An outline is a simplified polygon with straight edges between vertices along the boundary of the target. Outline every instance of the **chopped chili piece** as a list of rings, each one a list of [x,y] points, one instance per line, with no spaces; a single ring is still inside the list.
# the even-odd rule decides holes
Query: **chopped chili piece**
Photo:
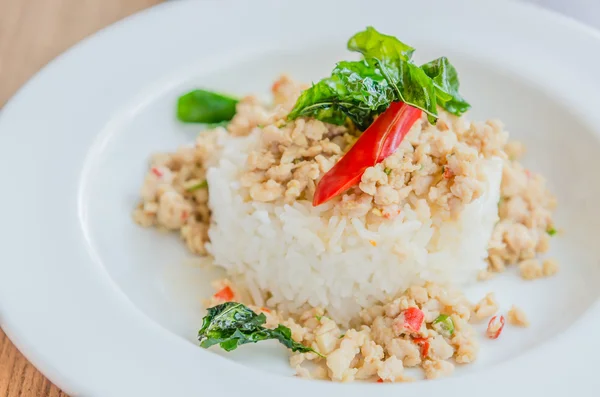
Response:
[[[383,379],[379,378],[377,381],[377,383],[383,383],[384,382]]]
[[[428,355],[430,346],[430,343],[428,338],[413,338],[413,341],[418,344],[421,348],[421,354],[424,358]]]
[[[186,211],[182,211],[181,216],[181,220],[185,220],[189,217],[189,213]]]
[[[273,83],[271,88],[271,92],[275,93],[275,92],[279,90],[280,85],[282,84],[282,80],[280,79],[279,79]]]
[[[227,302],[232,300],[234,296],[233,292],[229,286],[226,286],[213,295],[215,299],[216,298]]]
[[[418,332],[423,324],[424,318],[424,313],[419,309],[415,307],[407,308],[403,313],[404,317],[404,328],[405,328],[412,332]]]
[[[503,329],[505,324],[505,320],[504,316],[500,315],[502,316],[493,316],[489,321],[486,333],[489,338],[492,339],[497,339],[501,333]]]
[[[383,212],[383,217],[386,219],[391,219],[391,218],[396,216],[400,214],[402,212],[399,210],[397,210],[393,213],[391,213],[386,210],[386,211]]]
[[[453,173],[448,166],[443,166],[443,176],[445,179],[449,179],[453,176],[455,175]]]
[[[156,176],[160,178],[161,176],[162,178],[163,174],[158,168],[154,167],[152,167],[151,170],[152,173],[156,175]]]

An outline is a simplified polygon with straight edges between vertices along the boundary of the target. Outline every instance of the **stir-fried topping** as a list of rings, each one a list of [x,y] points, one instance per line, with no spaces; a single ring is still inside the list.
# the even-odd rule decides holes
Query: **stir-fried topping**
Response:
[[[287,118],[293,120],[302,117],[309,117],[332,124],[343,125],[349,120],[363,135],[354,148],[343,157],[339,164],[323,177],[316,190],[313,202],[315,206],[323,203],[356,185],[367,168],[376,165],[395,152],[411,127],[419,118],[421,111],[426,113],[430,122],[435,123],[438,118],[438,106],[455,115],[461,115],[471,107],[459,93],[459,80],[456,70],[445,56],[419,66],[415,65],[411,57],[415,49],[394,37],[380,33],[371,26],[350,38],[347,44],[348,50],[362,54],[363,60],[338,62],[329,77],[325,78],[303,91]],[[201,89],[197,89],[180,97],[177,106],[177,118],[182,121],[214,124],[227,123],[234,118],[239,100],[225,95]]]
[[[445,314],[441,314],[434,320],[432,324],[432,328],[436,330],[439,333],[445,336],[445,337],[449,337],[453,335],[454,331],[454,324],[451,317]]]
[[[313,205],[318,206],[357,184],[367,168],[381,162],[394,153],[415,121],[419,119],[420,110],[426,112],[430,122],[435,123],[438,116],[437,105],[456,115],[462,114],[471,107],[459,94],[459,82],[456,70],[445,57],[434,60],[420,67],[414,64],[411,59],[414,49],[392,36],[382,34],[369,26],[365,31],[357,33],[348,41],[348,49],[363,54],[363,59],[359,61],[344,61],[337,64],[330,77],[323,79],[302,93],[288,117],[293,120],[301,116],[312,117],[332,124],[343,124],[349,118],[358,129],[365,131],[354,146],[322,179],[316,189]]]
[[[471,107],[459,94],[459,82],[456,70],[445,57],[434,60],[420,67],[414,64],[411,58],[415,49],[391,36],[382,34],[369,26],[365,31],[357,33],[348,41],[348,49],[363,54],[363,60],[339,62],[333,70],[331,76],[320,81],[302,93],[290,115],[290,120],[304,115],[335,124],[343,124],[347,117],[361,130],[366,129],[378,114],[382,113],[395,101],[400,101],[422,110],[428,114],[432,123],[437,119],[437,104],[456,116],[462,114]]]
[[[198,339],[202,347],[207,348],[217,344],[226,351],[234,350],[241,345],[271,339],[275,339],[293,351],[304,353],[311,352],[321,355],[309,347],[294,341],[289,328],[280,324],[274,329],[268,329],[263,326],[266,322],[265,313],[257,314],[243,304],[232,302],[228,302],[208,309],[208,314],[204,317],[202,326],[198,334]]]
[[[489,321],[486,333],[487,337],[491,339],[497,339],[500,335],[505,325],[505,320],[504,316],[500,315],[501,316],[493,316]]]

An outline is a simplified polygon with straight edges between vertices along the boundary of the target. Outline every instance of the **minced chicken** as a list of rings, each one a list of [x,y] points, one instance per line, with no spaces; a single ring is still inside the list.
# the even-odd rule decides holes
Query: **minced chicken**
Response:
[[[426,203],[431,211],[446,211],[450,217],[482,194],[484,176],[482,170],[483,159],[494,157],[505,158],[499,208],[500,220],[494,230],[489,249],[489,272],[480,274],[480,279],[487,279],[495,272],[503,271],[506,265],[519,264],[523,278],[531,279],[554,274],[558,268],[555,262],[546,262],[540,269],[530,261],[547,251],[551,235],[555,233],[552,215],[556,202],[546,188],[544,178],[524,168],[517,159],[525,151],[521,144],[507,141],[507,135],[499,121],[489,121],[485,123],[470,122],[442,111],[436,125],[430,125],[425,116],[414,125],[396,152],[381,163],[367,169],[363,175],[360,183],[337,199],[335,210],[349,216],[368,216],[372,218],[393,219],[406,202],[418,205]],[[237,113],[227,127],[228,134],[243,136],[258,130],[261,138],[259,147],[248,156],[246,173],[241,176],[242,187],[247,188],[249,199],[261,202],[311,200],[319,180],[357,139],[357,131],[347,126],[336,126],[311,119],[285,120],[299,93],[306,87],[283,75],[272,85],[273,107],[266,107],[254,96],[244,97],[237,105]],[[194,146],[181,147],[176,152],[155,155],[141,190],[141,200],[134,213],[134,220],[141,225],[179,231],[187,246],[193,253],[205,255],[210,215],[208,204],[208,188],[205,178],[207,161],[219,148],[216,141],[217,130],[200,133]]]
[[[267,321],[265,327],[274,328],[280,323],[291,329],[293,339],[314,349],[326,357],[322,358],[313,353],[294,353],[290,358],[290,363],[299,376],[316,379],[327,379],[343,382],[358,380],[367,380],[383,382],[405,382],[415,380],[404,372],[406,368],[422,368],[426,380],[451,375],[456,364],[467,364],[476,360],[479,348],[478,336],[469,322],[476,318],[479,305],[472,305],[461,292],[428,282],[425,286],[413,286],[396,298],[363,311],[352,328],[343,330],[320,308],[311,308],[298,315],[291,316],[263,307],[248,305],[255,312],[265,314]],[[227,298],[242,303],[246,298],[243,289],[238,289],[228,280],[224,279],[213,284],[217,290],[230,289],[231,293]],[[226,300],[215,295],[205,304],[210,307],[222,303]],[[312,361],[316,366],[303,366],[306,361]],[[415,320],[415,313],[422,317]],[[483,299],[489,300],[491,295]]]
[[[558,270],[557,262],[548,258],[541,263],[537,256],[546,252],[552,235],[556,233],[551,214],[557,202],[546,188],[544,178],[524,168],[517,160],[524,151],[522,144],[507,141],[508,135],[499,121],[476,123],[441,111],[436,125],[430,125],[425,116],[415,124],[395,153],[364,172],[359,184],[334,200],[333,210],[348,216],[367,216],[380,222],[396,217],[404,205],[427,205],[430,211],[444,212],[450,218],[459,213],[464,206],[481,196],[485,185],[484,160],[494,157],[504,159],[499,218],[489,245],[488,270],[479,274],[482,281],[511,264],[518,264],[522,278],[532,279],[555,274]],[[495,315],[498,305],[493,294],[487,294],[478,304],[472,304],[459,292],[431,283],[421,286],[414,286],[395,298],[364,310],[350,329],[343,330],[319,308],[309,308],[300,315],[291,316],[263,307],[250,306],[254,311],[264,313],[267,319],[266,327],[274,328],[280,323],[290,328],[293,338],[326,356],[322,358],[313,353],[293,354],[289,360],[299,376],[339,381],[370,380],[381,382],[404,382],[414,380],[405,374],[405,368],[420,367],[428,380],[450,375],[457,364],[467,364],[476,360],[479,347],[478,338],[470,322],[483,320]],[[246,169],[240,180],[248,195],[248,199],[260,202],[312,200],[318,181],[355,142],[360,133],[350,126],[338,126],[311,119],[288,121],[286,117],[304,87],[283,75],[272,87],[273,106],[266,107],[254,96],[245,97],[237,104],[237,113],[227,127],[227,133],[237,136],[260,133],[259,146],[248,156]],[[208,201],[207,169],[220,149],[217,136],[226,131],[216,129],[202,132],[193,146],[184,146],[174,152],[154,155],[141,190],[141,199],[133,214],[135,221],[142,226],[178,231],[191,252],[205,256],[211,214]],[[206,305],[213,306],[226,300],[252,302],[247,293],[222,279],[215,288],[228,291],[225,297],[215,295]],[[525,326],[529,323],[523,311],[514,306],[507,314],[511,325]],[[415,313],[422,317],[414,329]],[[314,366],[304,366],[305,361],[315,362]],[[487,331],[492,334],[499,331],[495,328]]]

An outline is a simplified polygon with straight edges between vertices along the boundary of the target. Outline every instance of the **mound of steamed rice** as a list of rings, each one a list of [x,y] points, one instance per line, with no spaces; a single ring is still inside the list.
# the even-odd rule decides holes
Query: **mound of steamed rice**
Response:
[[[410,286],[428,281],[459,284],[474,281],[480,271],[486,269],[487,248],[494,226],[498,219],[498,205],[502,172],[502,160],[494,158],[485,160],[485,187],[483,195],[465,206],[456,219],[449,221],[444,214],[431,213],[428,205],[405,204],[397,217],[390,221],[372,224],[364,217],[351,218],[332,214],[332,202],[315,208],[308,200],[298,200],[289,205],[281,201],[268,203],[249,200],[241,192],[240,179],[249,153],[258,143],[258,131],[246,137],[232,137],[223,131],[218,138],[222,150],[214,165],[208,170],[209,200],[212,216],[207,249],[214,257],[215,264],[226,269],[237,285],[244,285],[256,304],[275,307],[284,312],[297,313],[308,306],[324,308],[330,317],[341,324],[346,324],[358,315],[361,310],[400,293]]]

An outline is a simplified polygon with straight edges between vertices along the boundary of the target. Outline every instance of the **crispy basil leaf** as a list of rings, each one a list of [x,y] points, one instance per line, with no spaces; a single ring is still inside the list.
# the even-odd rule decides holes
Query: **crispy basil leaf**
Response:
[[[249,343],[255,343],[264,340],[275,339],[293,351],[302,353],[311,352],[321,355],[321,354],[306,346],[293,340],[291,336],[291,329],[280,324],[276,329],[269,329],[262,326],[267,320],[263,313],[257,314],[243,304],[232,302],[228,302],[208,309],[208,314],[204,317],[202,326],[198,334],[198,338],[201,347],[207,348],[217,344],[226,351],[235,350],[238,346]]]
[[[435,122],[437,115],[435,88],[430,78],[419,68],[409,61],[415,49],[403,43],[394,37],[382,34],[373,28],[369,27],[364,31],[358,33],[348,41],[348,50],[359,52],[367,59],[372,58],[376,60],[380,69],[390,84],[394,89],[399,100],[421,109],[428,113],[430,122]]]
[[[373,28],[369,27],[364,31],[357,33],[348,41],[348,49],[363,54],[364,60],[356,62],[339,62],[330,76],[302,93],[288,118],[292,119],[302,116],[312,117],[331,123],[342,124],[347,116],[361,130],[365,130],[378,114],[382,113],[392,101],[402,101],[426,112],[431,123],[436,121],[438,104],[453,114],[460,115],[471,107],[459,94],[459,83],[456,71],[446,58],[440,58],[419,67],[410,60],[414,49],[392,36],[382,34]]]
[[[459,89],[460,85],[458,75],[456,70],[446,57],[442,57],[436,59],[421,66],[424,72],[433,80],[436,90],[438,104],[451,113],[460,116],[472,107],[459,93]]]
[[[393,59],[401,59],[406,61],[410,60],[412,55],[415,50],[414,48],[398,40],[396,37],[383,34],[379,32],[373,27],[367,27],[365,31],[360,32],[354,35],[348,42],[347,46],[349,50],[362,53],[365,58],[376,58],[380,60]]]
[[[360,61],[347,61],[339,62],[332,72],[331,77],[322,80],[302,93],[290,115],[290,120],[302,116],[316,118],[323,121],[342,125],[346,118],[350,118],[359,129],[364,130],[371,124],[375,116],[385,110],[394,99],[394,91],[374,60],[367,59]]]
[[[177,116],[180,121],[198,123],[209,123],[207,124],[219,123],[231,120],[236,112],[236,107],[238,99],[214,92],[198,89],[189,92],[179,97],[177,105]]]
[[[294,107],[288,116],[289,119],[295,119],[299,117],[312,117],[319,120],[333,124],[342,125],[346,121],[346,116],[340,109],[341,98],[336,94],[336,83],[328,77],[311,86],[312,87],[302,92],[297,101]]]
[[[380,67],[397,94],[398,99],[406,103],[422,110],[428,114],[428,118],[431,123],[435,123],[437,118],[436,93],[435,87],[432,80],[428,77],[422,69],[411,63],[400,59],[386,61],[380,61]]]

